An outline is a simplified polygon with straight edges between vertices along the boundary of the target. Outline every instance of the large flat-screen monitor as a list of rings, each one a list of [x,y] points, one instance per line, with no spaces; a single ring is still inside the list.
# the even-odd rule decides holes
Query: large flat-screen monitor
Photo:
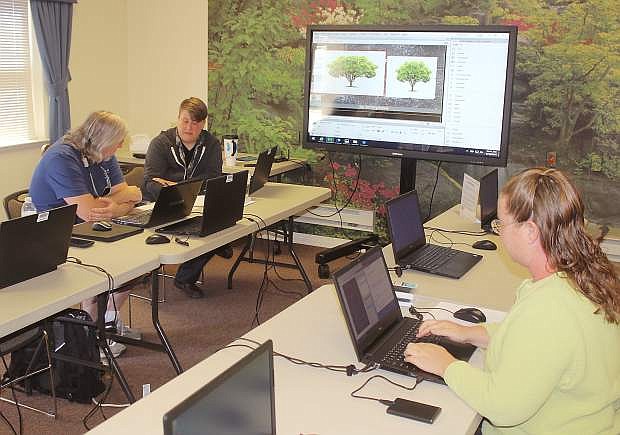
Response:
[[[515,26],[337,26],[317,25],[308,27],[304,104],[303,143],[305,147],[334,151],[501,166],[507,163],[517,31]]]

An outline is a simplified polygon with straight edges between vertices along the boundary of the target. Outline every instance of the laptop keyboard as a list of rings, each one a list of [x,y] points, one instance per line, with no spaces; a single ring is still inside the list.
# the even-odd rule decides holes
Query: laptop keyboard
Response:
[[[203,216],[195,216],[195,217],[161,228],[162,232],[177,233],[177,234],[186,233],[191,234],[199,234],[202,229],[202,224]]]
[[[410,261],[411,266],[420,270],[434,270],[443,264],[459,252],[453,249],[449,249],[442,246],[429,244],[418,254],[413,258]]]
[[[401,340],[392,347],[384,356],[381,360],[380,363],[385,365],[397,367],[410,370],[414,368],[412,364],[404,360],[404,351],[407,345],[412,342],[419,343],[426,343],[439,344],[441,337],[432,334],[422,337],[416,337],[418,329],[421,324],[421,321],[414,320],[409,327],[404,332]]]
[[[132,225],[142,226],[143,225],[147,225],[150,219],[152,212],[151,210],[145,210],[145,211],[134,213],[116,218],[112,218],[112,222],[119,224]]]

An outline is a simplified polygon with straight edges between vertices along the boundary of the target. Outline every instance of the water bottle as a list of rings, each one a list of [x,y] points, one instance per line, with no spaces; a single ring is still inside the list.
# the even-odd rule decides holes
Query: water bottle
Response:
[[[21,217],[34,214],[38,213],[34,205],[30,196],[27,196],[24,201],[21,208]]]

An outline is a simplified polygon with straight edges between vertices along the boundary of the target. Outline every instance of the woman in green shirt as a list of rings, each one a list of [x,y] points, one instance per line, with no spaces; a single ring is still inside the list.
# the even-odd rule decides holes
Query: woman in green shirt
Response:
[[[555,434],[559,435],[620,434],[620,279],[598,245],[586,232],[584,226],[584,206],[575,187],[560,171],[543,168],[526,170],[512,178],[503,188],[499,199],[497,228],[504,246],[513,260],[527,268],[531,276],[517,290],[515,304],[501,323],[463,326],[447,321],[425,321],[420,329],[419,336],[434,333],[486,349],[484,369],[478,369],[465,362],[457,361],[441,347],[427,343],[409,344],[405,351],[405,359],[424,370],[443,376],[448,386],[467,403],[487,419],[482,426],[483,434]]]

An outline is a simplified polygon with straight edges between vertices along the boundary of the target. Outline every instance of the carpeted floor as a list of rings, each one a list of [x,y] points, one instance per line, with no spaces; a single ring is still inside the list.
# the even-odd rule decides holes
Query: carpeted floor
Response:
[[[256,307],[257,295],[265,269],[263,265],[242,263],[236,273],[232,291],[226,288],[227,273],[233,261],[215,256],[206,267],[206,282],[202,287],[206,290],[207,298],[198,300],[190,299],[174,288],[168,279],[166,287],[166,302],[160,305],[160,316],[161,322],[183,368],[187,369],[251,329]],[[167,354],[130,346],[118,361],[136,397],[142,397],[142,385],[149,383],[152,391],[173,378],[175,373]],[[56,420],[28,410],[22,410],[23,434],[78,434],[87,432],[82,420],[93,406],[58,399],[59,415]],[[268,270],[268,277],[272,282],[264,296],[258,318],[263,322],[301,298],[307,292],[297,270],[280,268]],[[155,334],[150,321],[150,304],[133,298],[132,305],[133,327],[139,329],[147,340],[155,340]],[[314,255],[322,249],[296,244],[295,248],[315,289],[329,281],[318,278]],[[0,410],[18,430],[18,417],[14,406],[0,401]],[[115,380],[106,403],[123,404],[126,400]],[[22,400],[37,407],[51,407],[51,397],[36,395]],[[100,423],[104,417],[99,412],[86,422],[90,428]],[[291,261],[286,249],[283,245],[281,254],[276,257],[279,261]],[[7,424],[0,419],[0,434],[12,434]],[[255,257],[264,258],[264,247],[260,241]],[[104,414],[108,418],[120,409],[105,407]],[[329,264],[334,269],[348,261],[342,258]],[[148,290],[145,286],[137,286],[135,292],[146,296]],[[122,309],[123,321],[128,322],[128,303]],[[239,253],[241,244],[236,244],[235,257]],[[3,396],[8,397],[11,391],[3,391]]]

